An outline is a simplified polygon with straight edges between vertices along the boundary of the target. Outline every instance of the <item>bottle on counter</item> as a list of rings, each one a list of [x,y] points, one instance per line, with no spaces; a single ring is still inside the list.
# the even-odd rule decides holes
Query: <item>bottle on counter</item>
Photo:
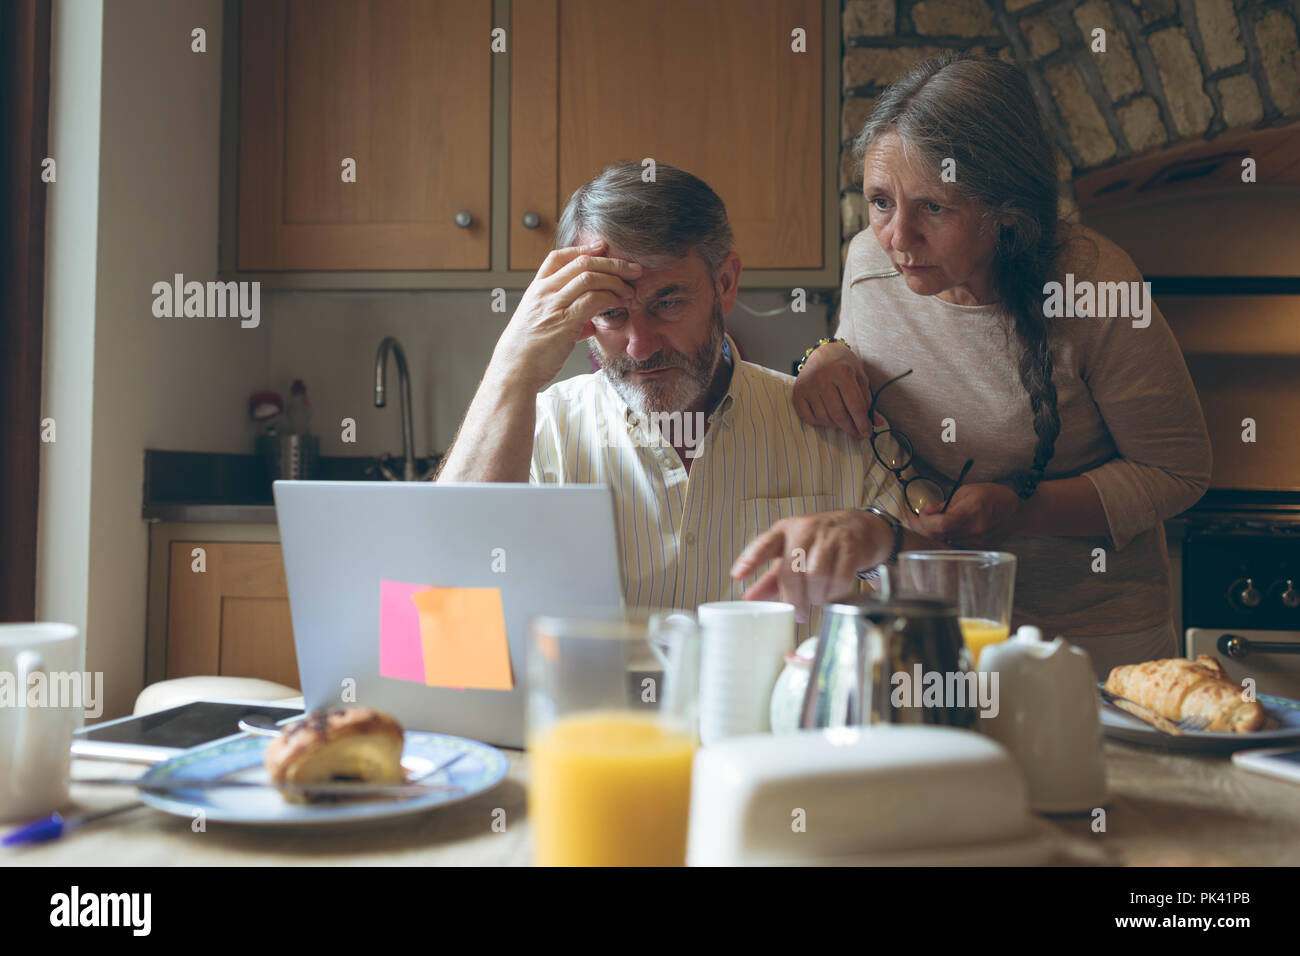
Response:
[[[290,391],[290,397],[286,414],[286,428],[284,434],[293,435],[310,435],[311,406],[308,400],[305,385],[301,379],[294,379]]]
[[[295,379],[292,384],[279,440],[278,477],[289,479],[309,479],[316,476],[319,452],[319,439],[310,432],[311,408],[303,380]]]

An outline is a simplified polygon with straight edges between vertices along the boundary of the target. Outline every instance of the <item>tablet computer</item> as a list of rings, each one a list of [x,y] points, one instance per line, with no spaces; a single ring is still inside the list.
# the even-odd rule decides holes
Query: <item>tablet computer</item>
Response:
[[[194,701],[156,712],[126,717],[95,724],[75,731],[71,750],[74,756],[144,763],[155,763],[171,757],[191,747],[244,735],[238,726],[241,719],[253,716],[280,723],[303,715],[303,708],[282,706],[264,701],[227,700],[214,699]]]
[[[1234,753],[1232,758],[1233,762],[1245,769],[1278,777],[1296,783],[1300,783],[1300,748],[1292,747],[1261,750],[1245,750]]]

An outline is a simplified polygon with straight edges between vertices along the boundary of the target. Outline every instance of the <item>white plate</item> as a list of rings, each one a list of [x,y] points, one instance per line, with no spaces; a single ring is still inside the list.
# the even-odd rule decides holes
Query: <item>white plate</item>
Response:
[[[428,783],[447,784],[455,789],[401,798],[378,798],[372,801],[350,800],[346,803],[314,804],[289,803],[274,789],[244,788],[140,792],[141,801],[157,809],[191,819],[199,809],[208,821],[254,825],[295,826],[378,820],[422,812],[468,799],[497,785],[508,772],[508,759],[501,751],[485,744],[455,736],[407,731],[401,763],[412,777],[424,774],[463,752],[464,756]],[[163,780],[171,778],[224,779],[265,782],[269,779],[263,763],[269,737],[251,736],[194,748],[153,767],[141,780]]]
[[[1277,746],[1300,742],[1300,701],[1258,693],[1256,699],[1263,705],[1267,715],[1277,720],[1282,725],[1276,729],[1245,733],[1190,731],[1178,736],[1164,734],[1140,719],[1105,702],[1100,706],[1100,717],[1103,730],[1110,737],[1129,742],[1185,752],[1206,753],[1227,753],[1238,750],[1264,746]]]

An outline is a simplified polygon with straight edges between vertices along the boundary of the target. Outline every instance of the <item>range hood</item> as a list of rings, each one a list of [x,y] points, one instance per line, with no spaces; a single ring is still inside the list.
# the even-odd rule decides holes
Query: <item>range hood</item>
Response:
[[[1300,124],[1287,127],[1234,133],[1161,151],[1079,178],[1075,187],[1082,220],[1126,250],[1151,284],[1155,300],[1182,348],[1200,398],[1214,450],[1212,489],[1263,494],[1300,491],[1300,445],[1294,427],[1300,412]],[[1244,159],[1254,159],[1255,182],[1242,182]],[[1243,442],[1244,420],[1254,422],[1256,442]]]
[[[1300,123],[1285,127],[1229,133],[1209,141],[1192,141],[1083,176],[1076,183],[1077,199],[1083,221],[1120,244],[1130,254],[1158,293],[1300,295],[1300,130]],[[1243,160],[1253,160],[1254,182],[1243,182]]]

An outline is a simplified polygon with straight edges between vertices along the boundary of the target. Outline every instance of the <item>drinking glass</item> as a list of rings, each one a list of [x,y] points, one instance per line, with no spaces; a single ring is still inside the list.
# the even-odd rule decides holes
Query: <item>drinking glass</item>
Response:
[[[962,634],[976,669],[983,647],[1008,639],[1010,628],[1016,569],[1016,557],[1011,553],[991,551],[940,551],[908,551],[898,554],[896,567],[888,570],[889,585],[899,593],[909,593],[939,598],[954,606],[958,612]]]
[[[681,610],[614,610],[570,616],[541,616],[534,620],[527,658],[528,689],[526,719],[529,777],[528,803],[537,865],[653,866],[685,864],[692,761],[698,741],[700,635],[695,615]]]

